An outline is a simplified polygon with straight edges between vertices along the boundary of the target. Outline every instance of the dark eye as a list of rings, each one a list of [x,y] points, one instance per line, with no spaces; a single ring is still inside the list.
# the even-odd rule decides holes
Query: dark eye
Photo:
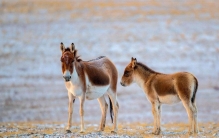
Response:
[[[130,75],[130,71],[125,71],[124,74],[125,77],[129,77]]]

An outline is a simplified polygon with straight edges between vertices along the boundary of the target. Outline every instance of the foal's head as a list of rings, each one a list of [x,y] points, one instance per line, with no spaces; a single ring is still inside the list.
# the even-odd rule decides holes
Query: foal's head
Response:
[[[72,74],[74,70],[73,63],[75,59],[75,54],[76,52],[75,47],[73,43],[71,45],[69,48],[65,48],[63,43],[62,42],[60,46],[62,53],[61,59],[62,65],[62,69],[63,77],[67,83],[67,81],[70,81],[71,77]]]
[[[133,81],[133,75],[134,71],[137,61],[137,59],[132,57],[131,60],[131,61],[127,66],[125,69],[125,70],[120,83],[121,83],[122,86],[126,86],[130,85]]]

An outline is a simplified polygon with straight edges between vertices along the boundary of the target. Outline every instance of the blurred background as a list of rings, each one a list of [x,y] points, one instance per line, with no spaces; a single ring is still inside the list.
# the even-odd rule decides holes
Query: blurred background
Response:
[[[131,57],[135,57],[140,62],[159,72],[166,73],[172,73],[180,71],[190,72],[198,78],[199,82],[199,86],[196,98],[198,110],[198,118],[199,122],[219,122],[219,108],[218,104],[219,94],[219,1],[213,0],[201,0],[197,1],[183,0],[170,0],[166,1],[144,0],[134,0],[106,1],[96,0],[92,1],[56,0],[52,1],[48,0],[0,0],[0,122],[47,121],[61,121],[67,123],[68,109],[68,99],[62,76],[60,58],[61,54],[60,47],[60,42],[62,42],[68,47],[73,42],[78,50],[79,54],[83,60],[89,60],[103,55],[109,57],[115,64],[118,70],[119,74],[118,82],[120,81],[124,68],[130,62]],[[118,83],[118,100],[120,105],[119,114],[119,122],[131,122],[152,123],[153,119],[151,111],[151,105],[147,100],[143,91],[135,84],[128,87],[123,87]],[[162,105],[162,123],[183,122],[187,122],[188,118],[185,110],[181,103],[170,106],[166,105]],[[88,99],[85,104],[85,122],[99,123],[101,112],[97,100],[88,101]],[[73,122],[77,123],[80,121],[79,110],[79,100],[76,99],[73,116]],[[110,116],[108,111],[107,119],[107,123],[110,123]]]

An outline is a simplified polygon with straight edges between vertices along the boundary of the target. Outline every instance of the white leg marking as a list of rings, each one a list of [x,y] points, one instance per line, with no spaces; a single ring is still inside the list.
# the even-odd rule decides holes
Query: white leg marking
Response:
[[[98,98],[98,101],[100,105],[102,114],[101,119],[99,130],[100,131],[104,131],[106,119],[106,116],[108,105],[105,100],[104,96],[100,96],[102,97]]]
[[[79,132],[83,133],[85,131],[84,128],[84,108],[85,96],[83,93],[82,96],[79,97],[80,103],[80,110],[81,124],[81,131]]]
[[[192,106],[191,103],[186,101],[182,100],[182,102],[187,112],[189,120],[189,132],[187,133],[192,134],[194,133],[194,115],[193,111],[194,111]]]
[[[158,103],[152,103],[152,111],[154,119],[154,127],[153,134],[158,135],[160,134],[160,109],[159,108],[160,104]]]
[[[198,133],[199,132],[198,128],[197,117],[197,108],[195,103],[193,103],[194,113],[194,129],[195,133]]]
[[[72,119],[73,109],[73,103],[74,105],[73,100],[74,99],[76,98],[74,97],[73,96],[69,91],[68,93],[69,102],[68,105],[68,125],[66,129],[68,131],[70,131]]]
[[[114,131],[111,132],[113,133],[117,133],[118,128],[117,124],[118,116],[118,108],[117,104],[118,106],[117,101],[117,97],[115,92],[114,92],[109,88],[108,92],[107,93],[109,96],[111,100],[113,107],[114,117],[113,121],[114,125]]]

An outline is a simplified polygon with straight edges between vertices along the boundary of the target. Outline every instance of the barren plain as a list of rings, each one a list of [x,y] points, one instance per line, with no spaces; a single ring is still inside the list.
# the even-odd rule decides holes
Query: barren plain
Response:
[[[59,45],[62,41],[67,47],[73,42],[78,50],[79,54],[83,60],[89,60],[101,56],[108,56],[115,64],[119,73],[119,83],[124,69],[130,61],[131,57],[135,57],[140,62],[159,72],[168,73],[183,71],[189,72],[195,75],[199,81],[199,86],[196,98],[198,110],[198,118],[200,133],[190,137],[219,137],[219,99],[219,67],[218,63],[219,59],[219,1],[209,0],[192,1],[186,0],[181,0],[177,1],[171,0],[166,1],[140,0],[103,1],[97,0],[92,1],[60,0],[51,1],[49,0],[39,0],[35,1],[23,0],[0,0],[0,137],[128,137],[187,137],[188,118],[185,110],[181,103],[173,105],[162,105],[162,134],[158,136],[152,135],[153,121],[150,104],[142,91],[135,83],[129,87],[122,87],[118,82],[118,100],[120,105],[119,114],[119,130],[117,136],[110,133],[112,126],[109,114],[107,116],[106,130],[102,133],[96,133],[101,116],[101,112],[97,100],[86,101],[85,106],[85,111],[86,131],[83,135],[79,133],[80,120],[79,111],[79,102],[77,98],[74,107],[72,133],[67,134],[64,130],[67,122],[68,110],[68,99],[62,76],[60,58],[61,54]]]

